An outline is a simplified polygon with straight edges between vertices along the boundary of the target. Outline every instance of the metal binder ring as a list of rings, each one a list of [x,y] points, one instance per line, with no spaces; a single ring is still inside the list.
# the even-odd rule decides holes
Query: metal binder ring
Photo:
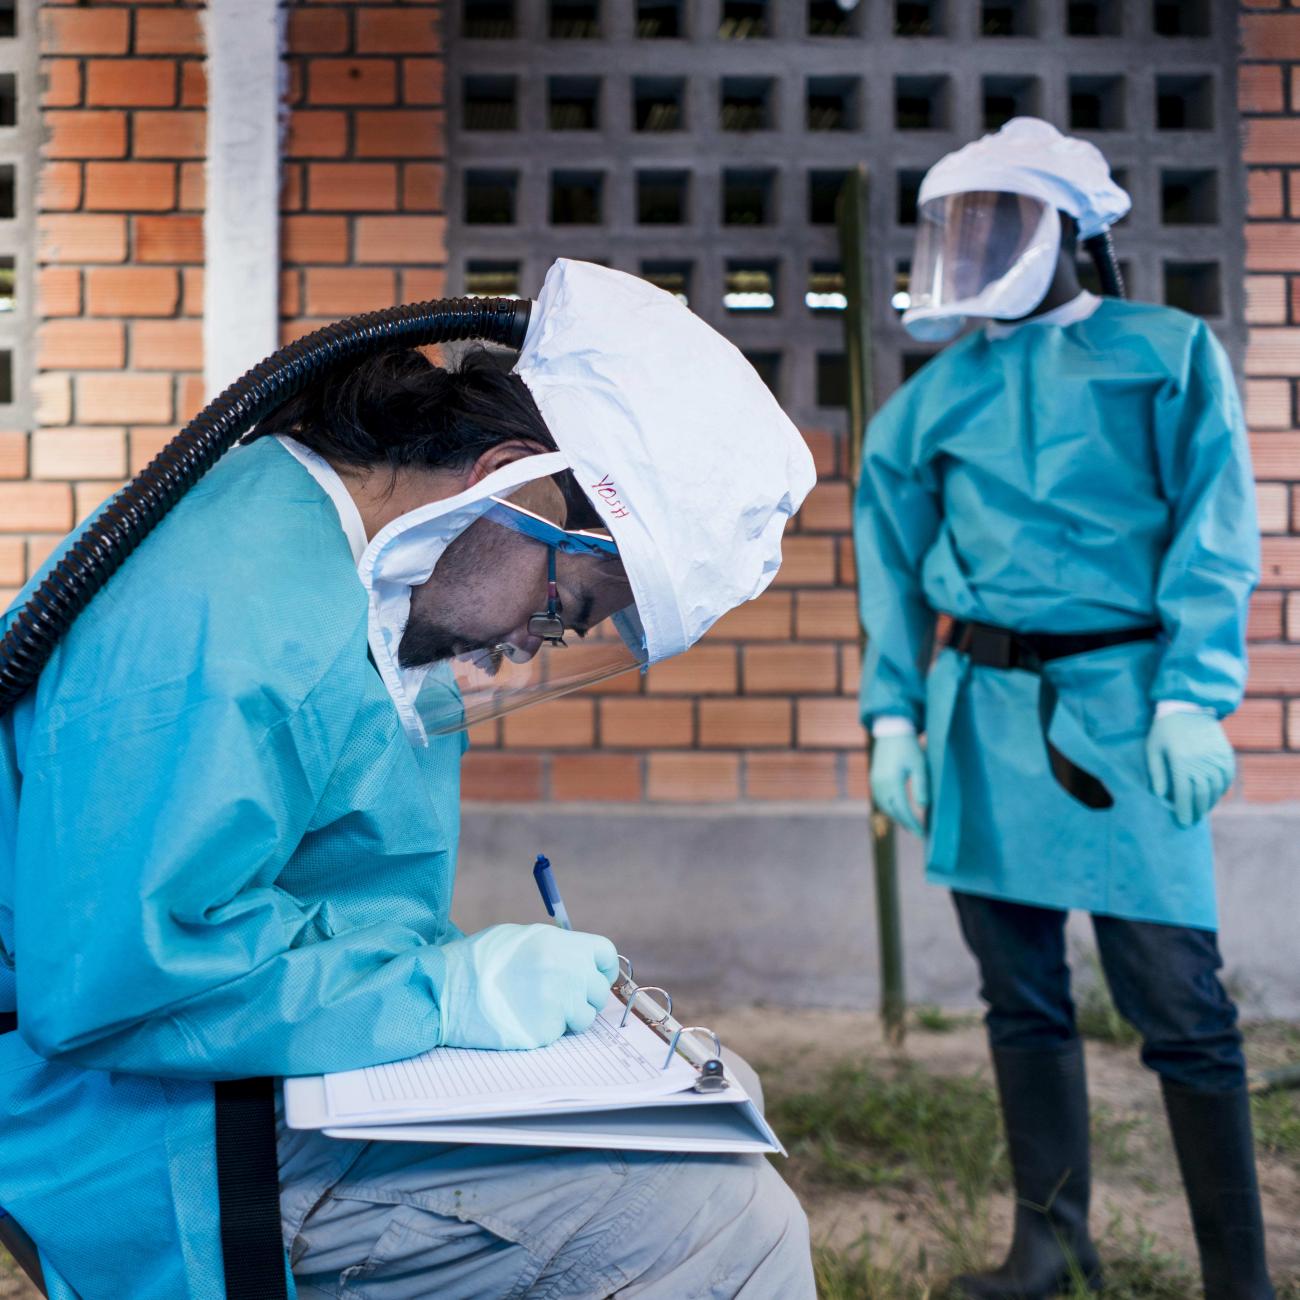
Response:
[[[722,1048],[719,1036],[711,1028],[699,1026],[683,1026],[676,1030],[670,1042],[668,1053],[662,1068],[667,1069],[677,1048],[678,1041],[683,1033],[700,1033],[709,1035],[713,1040],[715,1057],[720,1057]]]
[[[661,986],[637,986],[627,1001],[619,1026],[620,1030],[626,1025],[637,997],[642,993],[659,992],[667,1001],[667,1009],[663,1008],[656,1003],[656,1008],[662,1012],[658,1019],[650,1022],[652,1026],[661,1025],[671,1017],[673,1001],[670,993]]]
[[[633,983],[633,966],[630,959],[621,954],[617,954],[617,959],[620,975],[623,982],[629,983]]]

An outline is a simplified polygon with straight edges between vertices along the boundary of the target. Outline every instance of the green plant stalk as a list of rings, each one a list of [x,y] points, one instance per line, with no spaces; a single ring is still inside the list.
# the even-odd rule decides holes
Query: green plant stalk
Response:
[[[860,476],[867,422],[874,405],[871,341],[871,284],[867,235],[869,184],[866,169],[861,165],[847,177],[837,202],[837,221],[847,303],[844,315],[847,391],[849,475],[855,490]],[[880,1010],[886,1042],[901,1048],[906,1036],[906,1003],[903,958],[903,944],[894,825],[884,814],[872,809],[871,820],[881,988]],[[871,737],[865,734],[868,768],[870,764]],[[865,636],[860,632],[860,649],[865,650]]]

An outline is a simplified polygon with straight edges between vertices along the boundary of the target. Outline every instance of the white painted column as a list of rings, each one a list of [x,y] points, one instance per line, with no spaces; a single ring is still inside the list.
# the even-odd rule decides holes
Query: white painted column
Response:
[[[205,9],[208,83],[207,136],[207,194],[204,227],[206,256],[204,330],[205,389],[209,399],[278,347],[279,216],[284,11],[278,0],[217,0]]]

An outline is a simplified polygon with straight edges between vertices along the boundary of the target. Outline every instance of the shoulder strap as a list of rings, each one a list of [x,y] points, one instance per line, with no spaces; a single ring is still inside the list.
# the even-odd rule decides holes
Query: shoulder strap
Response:
[[[215,1084],[215,1135],[221,1247],[225,1277],[226,1300],[287,1300],[286,1263],[282,1237],[274,1101],[274,1081],[268,1077],[219,1082]]]

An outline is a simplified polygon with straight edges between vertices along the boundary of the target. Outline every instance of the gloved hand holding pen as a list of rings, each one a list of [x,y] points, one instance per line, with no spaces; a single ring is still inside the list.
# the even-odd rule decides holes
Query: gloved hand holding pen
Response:
[[[547,1045],[568,1032],[585,1032],[608,999],[619,968],[614,946],[607,938],[548,925],[500,924],[444,944],[446,975],[441,997],[442,1045],[491,1049],[530,1049]]]

